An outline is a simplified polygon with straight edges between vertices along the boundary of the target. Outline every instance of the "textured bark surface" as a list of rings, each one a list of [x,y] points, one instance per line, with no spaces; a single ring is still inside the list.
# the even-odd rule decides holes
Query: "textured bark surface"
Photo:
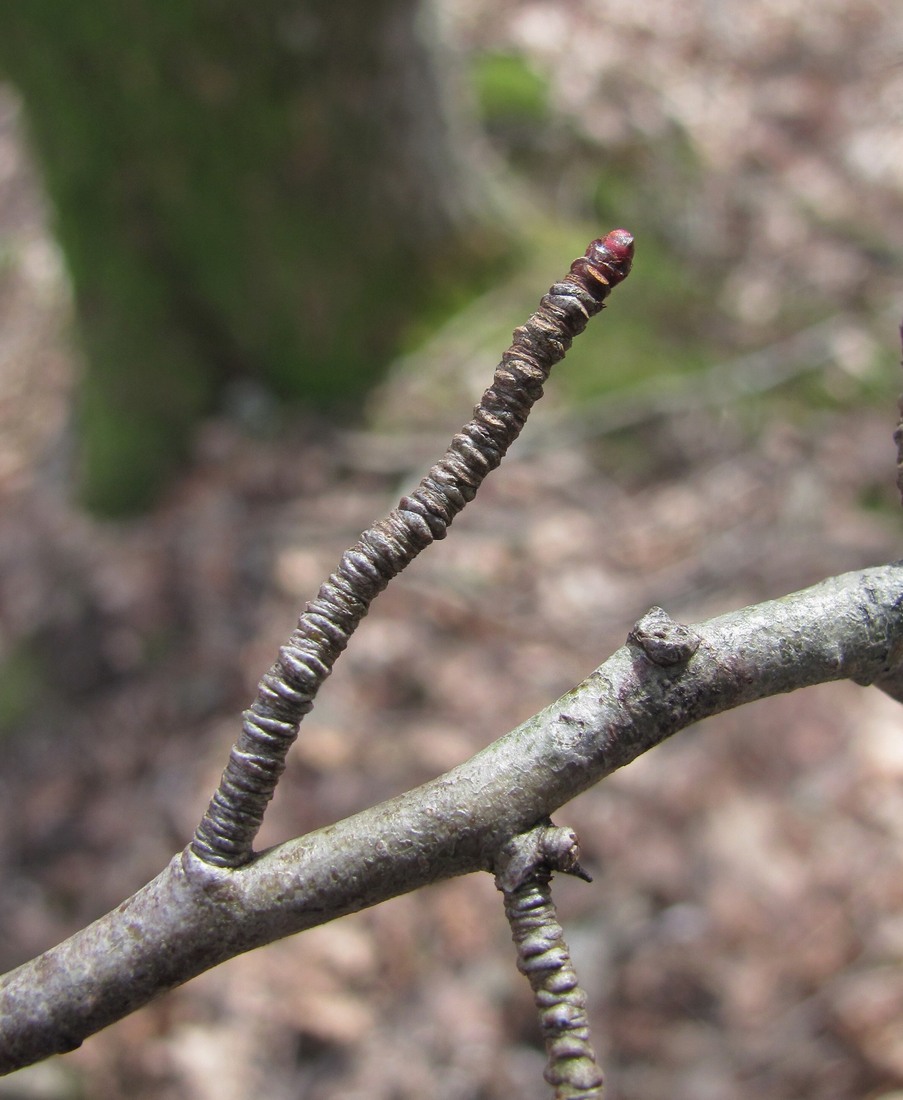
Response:
[[[567,801],[681,729],[701,719],[768,696],[842,678],[892,689],[899,684],[903,651],[903,564],[896,563],[831,579],[798,593],[693,625],[701,645],[686,663],[664,667],[651,661],[635,642],[621,648],[575,689],[458,768],[395,799],[263,853],[250,864],[235,870],[208,867],[186,850],[159,877],[118,908],[62,944],[0,980],[0,1069],[5,1072],[79,1045],[84,1038],[171,987],[232,956],[440,880],[493,867],[498,852],[514,836],[534,826]]]
[[[579,846],[574,830],[544,824],[511,840],[496,863],[496,886],[503,892],[505,909],[516,950],[518,970],[529,980],[549,1061],[543,1077],[554,1088],[554,1100],[601,1100],[604,1080],[591,1044],[586,994],[580,986],[552,898],[551,881],[554,872],[569,873],[590,880],[579,864]]]
[[[348,551],[301,615],[295,630],[258,686],[257,698],[245,713],[241,733],[231,753],[225,773],[192,842],[193,852],[208,863],[237,867],[251,858],[253,843],[303,717],[312,709],[314,697],[376,596],[426,547],[445,536],[454,518],[475,495],[487,474],[496,469],[518,436],[552,369],[564,356],[590,319],[601,311],[609,294],[630,272],[634,248],[633,236],[620,228],[590,243],[584,255],[575,259],[563,280],[553,285],[523,326],[518,327],[471,419],[452,440],[444,456],[386,518],[371,526]]]

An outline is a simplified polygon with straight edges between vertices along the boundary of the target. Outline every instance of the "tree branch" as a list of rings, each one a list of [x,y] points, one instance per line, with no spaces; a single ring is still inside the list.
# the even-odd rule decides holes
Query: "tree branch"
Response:
[[[579,686],[453,771],[390,801],[258,855],[238,869],[209,866],[186,848],[158,877],[116,909],[56,947],[0,979],[0,1073],[79,1046],[85,1038],[171,988],[235,955],[440,880],[479,870],[492,870],[501,847],[580,793],[687,725],[757,699],[840,678],[879,685],[897,698],[903,698],[903,562],[834,577],[804,591],[683,628],[659,612],[642,618],[623,646]]]

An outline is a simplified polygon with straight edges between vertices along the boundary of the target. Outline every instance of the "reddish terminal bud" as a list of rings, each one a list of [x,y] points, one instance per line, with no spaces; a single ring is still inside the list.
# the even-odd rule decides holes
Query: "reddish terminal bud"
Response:
[[[626,278],[631,269],[634,247],[634,236],[626,229],[615,229],[604,237],[591,242],[583,256],[574,261],[571,266],[569,278],[576,282],[600,303],[606,298],[611,289]]]
[[[601,248],[609,253],[613,261],[619,264],[626,264],[628,272],[634,255],[634,237],[627,229],[614,229],[601,242]]]
[[[601,268],[611,286],[623,280],[630,272],[634,251],[634,237],[627,229],[615,229],[601,239],[593,241],[584,254],[592,267]]]

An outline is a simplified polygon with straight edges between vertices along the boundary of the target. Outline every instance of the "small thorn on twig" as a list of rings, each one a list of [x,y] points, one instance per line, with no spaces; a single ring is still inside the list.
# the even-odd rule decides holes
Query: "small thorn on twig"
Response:
[[[574,865],[568,873],[588,883],[592,883],[593,879],[592,875],[577,862]]]
[[[628,642],[638,646],[652,663],[662,667],[674,666],[686,663],[697,651],[702,641],[701,637],[689,627],[674,620],[660,607],[653,607],[635,623],[628,635]]]
[[[552,826],[551,824],[543,830],[541,846],[543,859],[547,867],[551,870],[577,877],[587,882],[592,882],[592,876],[579,864],[579,841],[576,833],[572,828]]]

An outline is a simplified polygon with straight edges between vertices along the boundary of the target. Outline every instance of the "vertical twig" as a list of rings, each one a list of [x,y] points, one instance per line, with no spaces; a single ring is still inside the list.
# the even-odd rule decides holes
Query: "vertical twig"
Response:
[[[485,475],[497,466],[519,433],[553,365],[563,358],[573,339],[602,308],[609,291],[630,273],[634,238],[625,230],[616,230],[590,244],[585,255],[574,261],[566,278],[552,286],[526,324],[518,328],[470,422],[453,439],[445,455],[389,516],[370,527],[348,551],[303,614],[279,657],[260,682],[256,698],[243,717],[243,726],[221,781],[191,843],[192,851],[203,861],[222,866],[238,866],[250,859],[254,840],[304,715],[310,711],[315,695],[375,597],[425,546],[444,537],[455,515],[473,498]]]
[[[579,865],[577,839],[573,830],[545,824],[515,838],[504,848],[496,864],[496,883],[502,894],[517,953],[517,967],[530,981],[548,1056],[545,1079],[554,1089],[554,1100],[600,1100],[603,1090],[603,1076],[589,1041],[589,1025],[586,1009],[586,995],[580,987],[551,896],[550,881],[554,870],[590,879]]]

